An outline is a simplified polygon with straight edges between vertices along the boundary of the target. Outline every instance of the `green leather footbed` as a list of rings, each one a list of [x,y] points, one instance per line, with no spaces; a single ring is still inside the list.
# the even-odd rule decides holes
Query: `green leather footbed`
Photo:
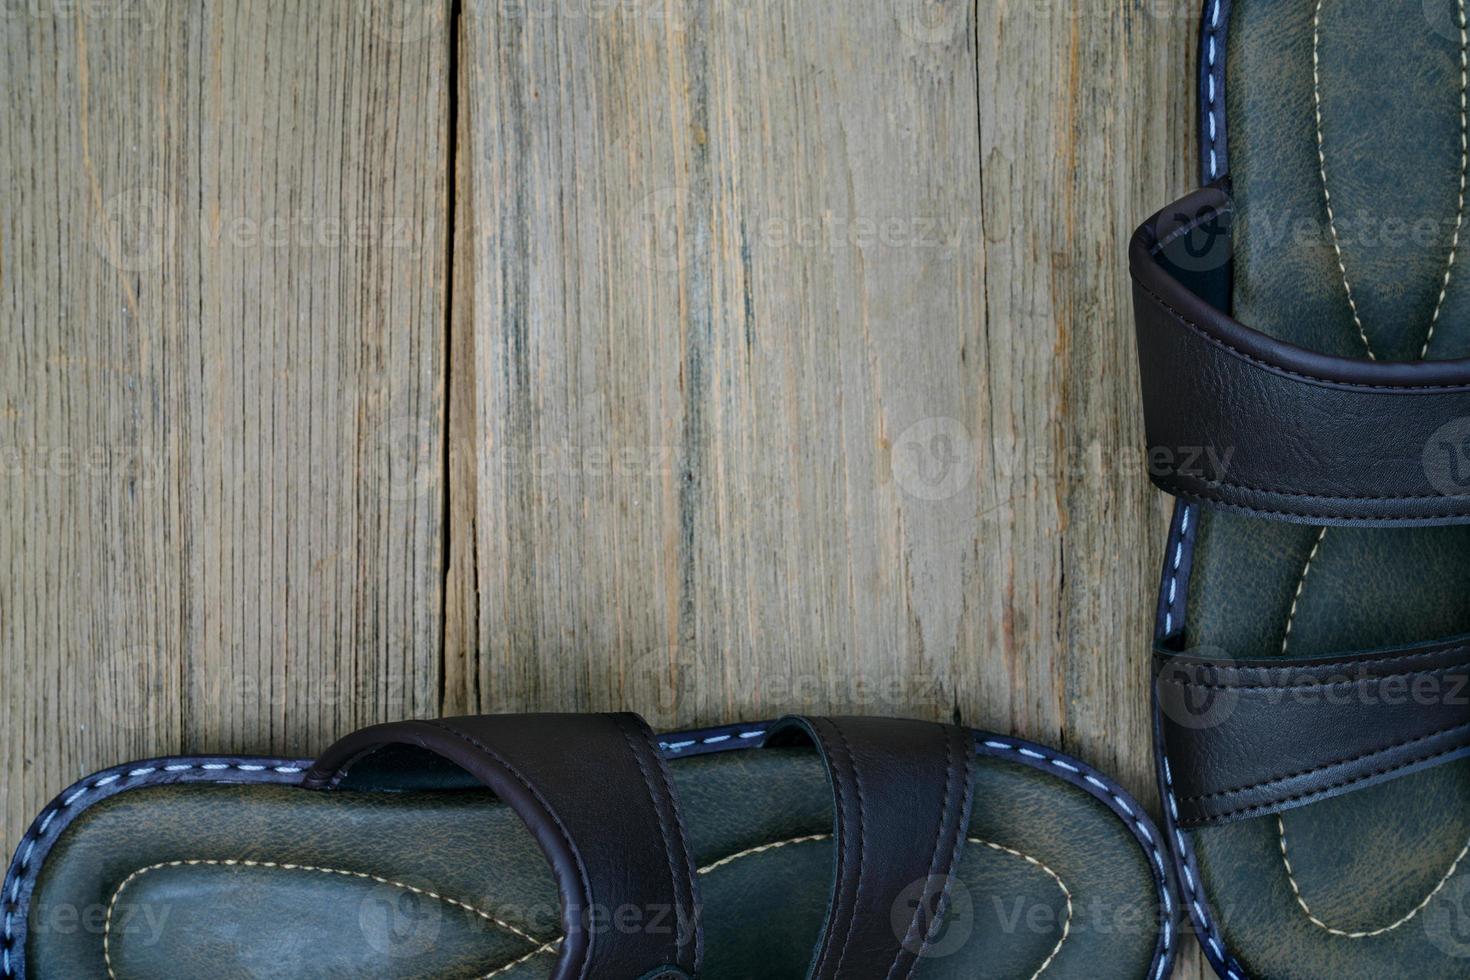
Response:
[[[555,955],[526,955],[558,934],[558,900],[551,874],[529,833],[507,808],[481,789],[322,793],[281,786],[190,785],[143,788],[107,799],[80,813],[45,861],[29,917],[28,965],[35,980],[105,976],[124,978],[346,977],[545,978]],[[969,836],[1010,850],[968,843],[961,860],[959,899],[932,956],[920,964],[920,978],[1026,978],[1044,967],[1045,977],[1138,978],[1148,971],[1160,924],[1157,895],[1146,857],[1119,818],[1085,791],[1018,763],[980,758]],[[830,841],[815,840],[746,853],[767,844],[831,833],[830,788],[819,761],[809,749],[758,749],[678,760],[670,765],[695,861],[702,868],[745,854],[701,874],[706,944],[704,976],[714,979],[804,977],[828,899],[832,875]]]
[[[1419,360],[1444,280],[1457,213],[1461,160],[1458,0],[1323,0],[1319,44],[1323,147],[1344,265],[1368,342],[1380,360]],[[1330,932],[1372,932],[1405,918],[1441,882],[1470,837],[1470,762],[1461,761],[1284,814],[1292,876],[1288,875],[1274,815],[1193,833],[1204,884],[1228,947],[1253,975],[1275,977],[1465,977],[1470,965],[1430,940],[1421,914],[1380,935],[1351,938]],[[1302,577],[1321,530],[1204,510],[1199,526],[1185,640],[1193,650],[1243,661],[1283,656],[1310,657],[1369,650],[1470,632],[1470,527],[1417,529],[1332,528]],[[1365,357],[1332,241],[1319,166],[1313,73],[1313,0],[1236,0],[1230,26],[1226,89],[1233,191],[1237,206],[1234,314],[1246,324],[1299,345],[1342,356]],[[1468,220],[1427,358],[1470,357],[1470,226]],[[1292,877],[1320,924],[1313,923],[1292,892]],[[1450,881],[1470,873],[1467,859]]]

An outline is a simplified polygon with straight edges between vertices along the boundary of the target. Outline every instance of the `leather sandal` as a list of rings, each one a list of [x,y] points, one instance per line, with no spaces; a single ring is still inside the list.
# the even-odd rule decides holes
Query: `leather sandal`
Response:
[[[1200,41],[1199,128],[1203,189],[1149,219],[1129,245],[1151,479],[1178,498],[1163,566],[1155,635],[1154,708],[1158,775],[1182,896],[1210,964],[1222,977],[1464,977],[1470,974],[1470,513],[1470,286],[1467,175],[1470,171],[1470,37],[1464,0],[1207,0]]]
[[[692,978],[1164,977],[1170,970],[1177,932],[1162,839],[1140,806],[1111,780],[1079,761],[1026,741],[932,723],[872,718],[792,718],[655,737],[634,714],[489,716],[378,725],[345,737],[316,760],[179,756],[133,763],[89,776],[44,809],[20,843],[5,882],[0,975],[7,978],[434,977],[685,980]]]

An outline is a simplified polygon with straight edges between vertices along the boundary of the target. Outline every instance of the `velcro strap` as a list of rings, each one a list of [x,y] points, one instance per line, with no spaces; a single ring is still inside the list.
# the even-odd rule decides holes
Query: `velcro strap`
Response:
[[[834,794],[834,885],[827,918],[808,975],[813,980],[871,977],[898,980],[910,977],[948,913],[951,880],[966,838],[973,790],[974,736],[957,726],[887,718],[819,718],[791,717],[773,726],[766,745],[808,741],[816,746],[827,768]]]
[[[1138,229],[1129,248],[1151,479],[1166,492],[1205,503],[1241,509],[1282,520],[1327,525],[1426,525],[1470,523],[1470,360],[1390,362],[1328,356],[1279,341],[1239,323],[1227,314],[1231,282],[1230,199],[1219,187],[1208,187],[1161,211]]]
[[[1470,755],[1470,647],[1462,641],[1391,652],[1375,652],[1327,659],[1259,661],[1244,665],[1159,651],[1155,656],[1155,699],[1162,745],[1170,768],[1178,823],[1185,828],[1216,824],[1283,811]]]
[[[694,978],[701,958],[697,882],[667,772],[647,725],[633,714],[535,714],[482,716],[382,724],[351,734],[328,749],[303,779],[307,788],[334,789],[351,775],[370,784],[401,784],[441,759],[466,771],[490,789],[527,824],[552,866],[562,901],[563,941],[553,980],[625,977]]]

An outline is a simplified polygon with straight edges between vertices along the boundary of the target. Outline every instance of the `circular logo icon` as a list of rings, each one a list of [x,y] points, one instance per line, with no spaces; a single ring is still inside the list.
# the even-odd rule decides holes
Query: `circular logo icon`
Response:
[[[698,669],[690,653],[676,649],[655,649],[639,656],[630,662],[621,677],[620,695],[625,705],[636,705],[641,714],[673,716],[681,705],[692,702],[698,693]]]
[[[112,725],[123,730],[132,731],[149,727],[154,724],[163,708],[165,697],[165,676],[160,664],[159,651],[147,645],[133,645],[114,650],[106,654],[98,665],[96,676],[99,682],[95,690],[99,718],[109,719]]]
[[[891,909],[891,923],[895,935],[909,952],[924,958],[935,959],[949,956],[963,948],[974,929],[974,911],[973,898],[964,883],[950,876],[935,875],[914,881],[899,894]]]
[[[967,15],[971,5],[953,0],[898,0],[898,24],[902,33],[916,41],[926,44],[944,44],[956,39],[968,21]]]
[[[1461,43],[1463,30],[1466,26],[1457,0],[1422,0],[1422,7],[1424,18],[1434,33],[1457,44]]]
[[[1470,417],[1461,417],[1444,424],[1430,437],[1424,449],[1422,460],[1424,474],[1432,487],[1441,494],[1448,497],[1464,496],[1470,493]]]
[[[922,419],[907,427],[898,437],[892,446],[891,467],[895,480],[905,493],[920,500],[933,501],[948,499],[963,490],[971,480],[975,465],[975,453],[970,433],[960,420],[948,417],[931,417]]]
[[[1189,729],[1201,730],[1213,728],[1225,722],[1233,713],[1239,702],[1239,691],[1226,683],[1234,663],[1225,657],[1199,656],[1202,651],[1193,651],[1189,658],[1173,658],[1165,662],[1154,681],[1160,709],[1166,717],[1176,724]]]
[[[394,501],[408,501],[422,498],[436,486],[439,478],[436,455],[439,442],[434,427],[425,419],[409,416],[392,418],[380,427],[371,442],[370,473],[368,478],[385,496]]]
[[[442,912],[438,902],[422,894],[391,884],[379,884],[364,897],[359,906],[359,926],[369,946],[382,955],[392,958],[421,956],[433,949],[439,934]]]
[[[171,203],[163,194],[151,188],[134,188],[117,194],[107,200],[92,218],[92,241],[99,254],[115,268],[124,272],[142,272],[157,269],[173,248],[177,227],[176,216]]]
[[[681,232],[687,219],[689,196],[686,188],[679,186],[659,189],[643,199],[634,214],[627,238],[629,247],[645,266],[658,272],[676,272],[683,268],[689,256],[682,246]]]
[[[1422,911],[1423,927],[1427,938],[1439,949],[1454,958],[1470,958],[1470,879],[1462,875],[1445,885],[1441,893]]]
[[[1192,272],[1208,272],[1224,268],[1233,256],[1232,228],[1237,218],[1233,203],[1229,207],[1221,208],[1203,207],[1193,210],[1178,210],[1166,212],[1160,216],[1156,229],[1161,256],[1171,265],[1181,270]]]
[[[358,15],[365,18],[370,30],[376,35],[392,43],[407,43],[422,40],[442,26],[445,6],[444,0],[359,0]]]

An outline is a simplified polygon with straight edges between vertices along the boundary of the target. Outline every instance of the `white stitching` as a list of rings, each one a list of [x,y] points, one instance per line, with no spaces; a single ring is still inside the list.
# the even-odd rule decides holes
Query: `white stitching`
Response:
[[[1210,142],[1209,157],[1210,176],[1212,180],[1218,178],[1218,159],[1216,143],[1217,136],[1215,71],[1216,67],[1216,43],[1215,32],[1218,31],[1221,0],[1215,0],[1207,35],[1208,66],[1206,74],[1208,94],[1207,115],[1209,123],[1209,138]]]
[[[104,918],[103,945],[104,958],[109,978],[117,980],[110,953],[111,925],[114,910],[123,891],[143,875],[166,868],[209,866],[214,867],[237,867],[309,872],[368,880],[430,898],[469,912],[526,941],[534,946],[533,954],[547,944],[513,925],[465,902],[399,881],[362,872],[319,866],[244,859],[185,859],[157,863],[135,870],[116,887],[108,904]]]
[[[1031,975],[1030,980],[1035,980],[1052,964],[1070,934],[1070,924],[1074,915],[1073,895],[1060,875],[1044,863],[1028,854],[984,839],[967,837],[965,842],[976,844],[1020,858],[1037,867],[1051,878],[1063,894],[1066,905],[1066,913],[1060,938],[1040,967]],[[727,856],[698,869],[698,874],[705,875],[744,858],[793,845],[832,840],[832,834],[814,834],[766,843]],[[538,955],[553,951],[563,940],[559,937],[480,978],[480,980],[490,980]]]
[[[1081,776],[1084,781],[1105,793],[1133,817],[1133,825],[1150,846],[1152,857],[1160,872],[1159,888],[1167,913],[1172,914],[1161,853],[1146,825],[1120,797],[1122,790],[1084,767],[1080,768],[1039,752],[998,740],[986,740],[982,744],[991,749],[1018,752],[1059,766]],[[52,809],[41,821],[35,834],[23,838],[26,857],[20,863],[17,877],[11,882],[12,902],[18,894],[21,883],[26,878],[27,862],[36,842],[63,808],[64,804]],[[245,771],[258,771],[245,764],[172,764],[161,767],[166,772],[177,772],[195,769],[210,770],[236,768]],[[495,970],[479,980],[488,980],[539,954],[555,949],[562,941],[558,938]],[[1162,953],[1155,980],[1161,976],[1172,946],[1172,933],[1166,921],[1163,933]],[[105,777],[83,787],[69,798],[75,799],[120,777]],[[708,738],[672,743],[659,743],[661,748],[674,751],[696,744],[710,742]],[[14,977],[8,947],[0,964],[0,976]],[[276,773],[291,774],[303,772],[300,766],[278,765],[269,768]],[[4,929],[7,941],[12,934],[14,912],[7,909],[4,919]],[[128,777],[140,777],[157,771],[159,767],[145,767],[128,771]],[[739,733],[737,738],[750,739],[762,737],[767,733],[761,729]],[[1180,530],[1188,526],[1190,510],[1186,507]],[[1171,789],[1170,804],[1178,816]],[[711,736],[716,742],[724,740],[719,736]],[[1165,759],[1166,774],[1169,765]]]
[[[1466,100],[1470,86],[1470,24],[1467,20],[1466,0],[1457,0],[1460,49],[1459,121],[1460,129],[1460,164],[1456,221],[1441,286],[1420,353],[1421,360],[1427,356],[1445,303],[1457,257],[1465,215],[1467,178],[1470,174],[1470,103]],[[1369,359],[1377,359],[1359,314],[1345,266],[1329,190],[1324,140],[1320,72],[1321,13],[1324,0],[1316,0],[1313,21],[1313,91],[1320,176],[1332,239],[1338,266],[1354,322]],[[1396,929],[1416,916],[1442,889],[1470,848],[1470,842],[1460,851],[1443,878],[1411,912],[1388,926],[1366,931],[1344,931],[1329,926],[1312,913],[1300,892],[1289,858],[1283,818],[1278,813],[1277,822],[1280,854],[1297,904],[1313,924],[1333,935],[1350,939],[1374,937]],[[1291,605],[1282,641],[1281,654],[1286,655],[1292,630],[1309,573],[1329,529],[1322,527],[1303,568]]]
[[[1150,854],[1158,870],[1158,883],[1167,916],[1171,916],[1173,911],[1168,892],[1166,867],[1161,850],[1143,820],[1123,798],[1124,789],[1082,766],[1062,764],[1062,768],[1067,769],[1082,777],[1084,781],[1099,790],[1126,814],[1143,839],[1147,841]],[[1021,755],[1056,764],[1061,764],[1059,760],[1043,753],[1021,746],[997,740],[986,740],[981,744],[992,749],[1006,751],[1017,751]],[[1163,975],[1163,968],[1168,964],[1173,935],[1168,927],[1167,922],[1162,935],[1162,952],[1155,980]],[[1183,524],[1187,527],[1187,516]]]
[[[1281,647],[1281,655],[1286,655],[1290,636],[1309,572],[1319,552],[1328,531],[1328,527],[1322,527],[1304,565],[1290,608]]]
[[[763,737],[766,733],[764,729],[759,729],[735,734],[727,733],[696,739],[692,739],[675,742],[658,742],[659,749],[675,753],[696,745],[713,745],[729,741],[733,738],[748,740]]]
[[[1176,854],[1180,870],[1188,893],[1186,898],[1197,927],[1204,931],[1208,943],[1218,951],[1217,959],[1227,975],[1227,980],[1241,980],[1240,976],[1231,966],[1219,943],[1215,939],[1215,926],[1211,917],[1203,910],[1189,866],[1192,852],[1181,830],[1177,826],[1173,828],[1177,843]],[[1172,770],[1166,755],[1161,757],[1165,783],[1165,794],[1172,818],[1177,821],[1178,811],[1172,779]]]
[[[1173,544],[1170,574],[1167,590],[1168,596],[1165,614],[1165,636],[1173,635],[1173,607],[1177,592],[1177,585],[1182,557],[1182,548],[1191,518],[1191,505],[1184,504],[1179,529]]]
[[[34,833],[27,832],[18,846],[24,848],[16,869],[17,873],[10,883],[9,904],[17,902],[21,885],[28,877],[30,859],[37,841],[43,838],[56,816],[87,794],[105,787],[123,778],[124,774],[114,773],[94,779],[66,796],[42,817]],[[228,763],[172,764],[162,767],[163,771],[172,773],[197,769],[213,771],[234,768],[249,772],[259,771],[268,767],[255,765]],[[0,977],[14,977],[9,947],[0,958]],[[13,937],[14,909],[6,908],[3,929],[7,945]],[[145,776],[158,771],[158,767],[143,767],[127,771],[126,777],[133,778]],[[302,772],[302,768],[297,766],[280,765],[269,768],[278,773],[289,774]]]
[[[1470,851],[1470,841],[1462,848],[1438,883],[1411,911],[1389,925],[1370,930],[1356,931],[1345,931],[1329,926],[1313,913],[1301,893],[1289,859],[1283,817],[1278,813],[1277,820],[1279,839],[1279,848],[1293,894],[1301,910],[1314,925],[1335,936],[1354,940],[1379,936],[1397,929],[1413,919],[1437,896],[1455,873],[1462,861]]]

